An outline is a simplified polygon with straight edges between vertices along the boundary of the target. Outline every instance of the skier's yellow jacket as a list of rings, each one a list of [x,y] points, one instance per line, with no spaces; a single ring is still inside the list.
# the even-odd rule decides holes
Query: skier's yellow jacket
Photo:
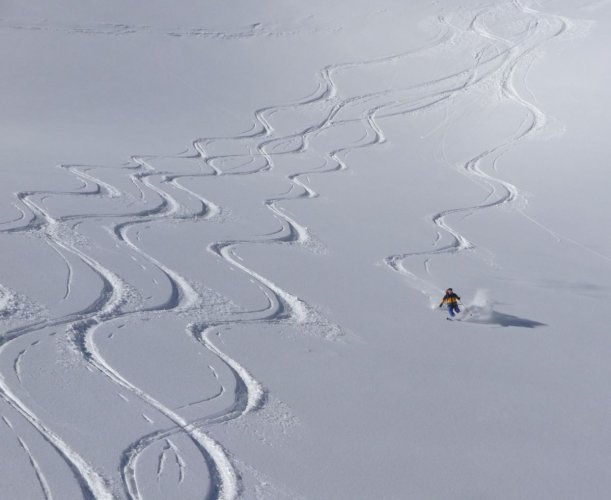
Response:
[[[452,305],[457,304],[460,299],[460,297],[454,293],[453,292],[451,293],[446,293],[442,300],[441,305],[445,304],[450,305]]]

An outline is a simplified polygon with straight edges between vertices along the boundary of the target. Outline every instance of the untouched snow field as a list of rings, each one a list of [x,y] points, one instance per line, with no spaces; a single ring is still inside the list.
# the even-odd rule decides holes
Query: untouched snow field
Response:
[[[611,294],[611,207],[609,165],[611,2],[586,0],[343,1],[139,0],[94,2],[5,0],[0,7],[1,92],[0,336],[0,499],[195,499],[607,499],[611,490],[611,338],[608,311]],[[450,285],[466,305],[462,321],[447,321],[438,304]]]

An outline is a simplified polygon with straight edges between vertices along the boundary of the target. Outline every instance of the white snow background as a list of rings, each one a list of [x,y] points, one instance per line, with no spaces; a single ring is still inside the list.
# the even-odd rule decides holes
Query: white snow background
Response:
[[[0,190],[0,434],[0,499],[216,499],[607,499],[611,491],[611,332],[608,325],[611,296],[610,93],[611,2],[584,0],[398,1],[193,0],[3,1],[0,7]],[[438,303],[450,285],[463,298],[463,321],[446,321]]]

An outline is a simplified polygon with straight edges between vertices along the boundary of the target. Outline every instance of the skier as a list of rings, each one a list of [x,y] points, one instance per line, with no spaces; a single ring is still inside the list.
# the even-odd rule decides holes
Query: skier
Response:
[[[441,303],[439,306],[441,308],[445,303],[447,306],[449,315],[452,319],[455,315],[455,313],[460,313],[460,310],[458,306],[458,302],[461,298],[453,292],[452,288],[448,288],[446,291]]]

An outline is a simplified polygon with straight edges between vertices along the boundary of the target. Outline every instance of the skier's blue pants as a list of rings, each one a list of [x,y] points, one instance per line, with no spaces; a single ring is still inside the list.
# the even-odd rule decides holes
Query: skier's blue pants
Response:
[[[455,313],[460,313],[460,310],[457,304],[449,304],[448,307],[448,312],[451,318],[455,316]]]

